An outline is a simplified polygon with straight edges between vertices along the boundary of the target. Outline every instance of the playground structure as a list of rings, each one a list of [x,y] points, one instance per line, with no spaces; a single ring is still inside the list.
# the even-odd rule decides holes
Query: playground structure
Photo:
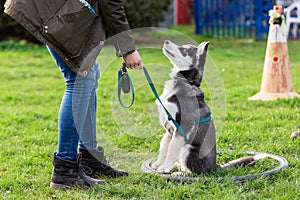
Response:
[[[290,33],[293,38],[296,38],[298,35],[298,29],[300,22],[300,1],[297,1],[293,3],[286,8],[286,20],[287,32]]]
[[[263,39],[269,33],[269,29],[268,18],[269,20],[268,11],[273,8],[273,4],[280,5],[284,8],[287,8],[287,23],[288,29],[291,25],[291,30],[290,36],[296,37],[300,35],[297,30],[300,23],[300,0],[254,0],[256,1],[248,0],[194,0],[194,13],[196,30],[196,34],[208,35],[214,37],[229,37],[250,38]]]
[[[268,11],[273,5],[273,0],[258,0],[254,1],[248,0],[194,0],[196,34],[202,34],[209,35],[215,37],[221,36],[224,37],[255,37],[258,39],[262,39],[263,35],[268,32]]]

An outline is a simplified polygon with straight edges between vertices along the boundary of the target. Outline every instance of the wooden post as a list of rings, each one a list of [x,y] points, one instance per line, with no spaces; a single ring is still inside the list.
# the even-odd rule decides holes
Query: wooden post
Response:
[[[294,92],[293,88],[291,72],[290,71],[290,66],[286,36],[287,32],[285,27],[283,14],[281,6],[274,6],[273,11],[270,11],[269,13],[271,17],[265,58],[263,74],[260,92],[249,98],[249,100],[261,100],[266,101],[275,100],[279,98],[289,98],[300,97],[300,95]],[[271,12],[278,16],[276,13],[280,13],[280,19],[279,17],[272,19]]]

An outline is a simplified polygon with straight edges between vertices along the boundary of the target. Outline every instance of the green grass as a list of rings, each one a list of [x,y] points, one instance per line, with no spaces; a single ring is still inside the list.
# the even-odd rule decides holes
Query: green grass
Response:
[[[259,172],[274,168],[277,164],[272,160],[265,160],[245,169],[241,168],[225,172],[221,170],[206,175],[207,179],[201,182],[182,184],[167,182],[164,178],[143,173],[139,165],[148,158],[155,158],[159,147],[160,135],[164,133],[158,122],[154,95],[151,92],[141,71],[129,71],[136,90],[135,105],[129,109],[121,108],[116,98],[117,70],[121,65],[122,59],[115,59],[113,47],[107,45],[98,58],[101,70],[101,78],[99,82],[98,97],[97,137],[100,145],[105,147],[107,156],[112,165],[130,171],[131,177],[118,179],[105,179],[109,184],[102,187],[84,190],[72,190],[60,191],[49,188],[52,167],[51,160],[57,144],[57,115],[64,88],[64,81],[53,60],[49,55],[45,47],[7,41],[0,43],[0,146],[0,190],[2,199],[195,199],[299,199],[300,166],[299,162],[300,148],[300,139],[290,140],[290,135],[300,124],[300,99],[279,100],[268,102],[246,100],[259,91],[267,42],[261,41],[205,38],[191,35],[195,41],[210,40],[209,54],[211,63],[208,69],[216,70],[215,75],[221,80],[210,81],[214,76],[207,71],[203,88],[217,124],[217,148],[244,151],[260,151],[276,154],[284,157],[289,161],[290,167],[272,176],[239,182],[232,181],[227,177]],[[159,91],[162,92],[162,85],[167,79],[171,66],[161,51],[161,44],[138,44],[140,53]],[[297,54],[300,50],[300,41],[290,41],[288,45],[295,92],[300,93],[300,80],[297,76],[300,72],[300,58]],[[240,155],[236,153],[219,156],[217,161],[221,164]],[[176,42],[176,32],[170,34],[155,33],[151,36],[165,39],[169,37]],[[222,88],[212,88],[212,82],[218,83]],[[226,98],[222,95],[215,97],[217,91],[223,92]],[[178,30],[191,34],[181,26]],[[217,180],[213,177],[224,177],[224,180]]]

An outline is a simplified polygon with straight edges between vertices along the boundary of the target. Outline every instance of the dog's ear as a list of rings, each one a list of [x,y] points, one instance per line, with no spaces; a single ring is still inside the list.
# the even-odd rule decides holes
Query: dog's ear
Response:
[[[206,62],[207,49],[208,49],[209,42],[202,42],[198,47],[197,56],[198,60],[197,67],[199,71],[201,77],[200,80],[202,80],[203,75],[204,71],[204,67]]]
[[[206,54],[206,53],[208,49],[208,47],[210,43],[209,41],[205,41],[207,42],[203,42],[199,44],[198,49],[198,53],[201,54]]]

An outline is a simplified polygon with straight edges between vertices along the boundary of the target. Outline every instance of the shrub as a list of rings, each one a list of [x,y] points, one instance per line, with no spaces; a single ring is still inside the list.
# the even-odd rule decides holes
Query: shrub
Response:
[[[150,0],[152,1],[146,0],[127,0],[126,6],[125,8],[127,17],[131,27],[133,28],[146,27],[157,26],[158,22],[162,21],[163,19],[163,12],[167,10],[168,9],[171,2],[171,0]]]

